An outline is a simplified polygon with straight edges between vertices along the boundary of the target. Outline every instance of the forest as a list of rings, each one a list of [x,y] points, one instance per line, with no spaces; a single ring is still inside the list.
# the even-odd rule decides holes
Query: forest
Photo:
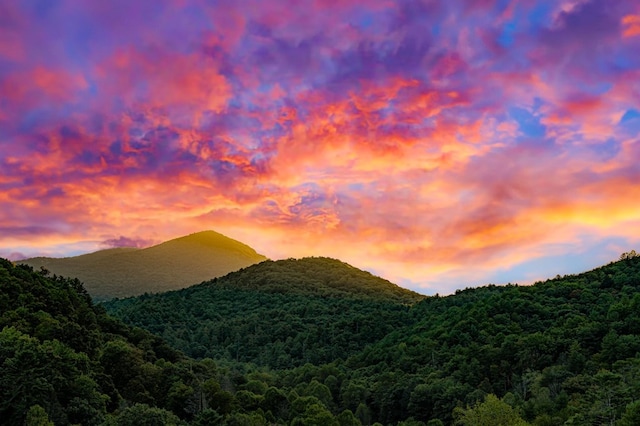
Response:
[[[181,290],[95,304],[77,279],[60,277],[0,259],[0,417],[4,424],[207,425],[515,425],[640,425],[640,259],[635,252],[624,253],[620,260],[583,274],[558,277],[529,286],[510,285],[458,290],[455,295],[426,297],[413,293],[336,260],[321,258],[262,262],[223,277]]]

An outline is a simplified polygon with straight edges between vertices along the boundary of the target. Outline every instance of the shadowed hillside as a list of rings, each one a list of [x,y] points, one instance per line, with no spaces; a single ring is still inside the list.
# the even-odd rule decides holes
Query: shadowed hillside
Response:
[[[89,293],[97,300],[138,295],[147,292],[159,292],[178,289],[223,275],[267,259],[248,246],[213,231],[205,231],[178,238],[146,249],[124,248],[108,249],[89,254],[67,258],[45,258],[41,257],[23,260],[19,262],[38,268],[43,267],[57,275],[80,278]]]
[[[266,261],[199,285],[173,292],[137,298],[110,301],[105,305],[110,312],[120,318],[156,333],[191,356],[222,358],[251,362],[276,368],[287,368],[308,362],[324,363],[359,352],[363,347],[380,339],[409,320],[409,306],[421,300],[425,297],[335,259],[323,258],[306,258],[297,260]]]
[[[265,262],[243,269],[218,280],[213,281],[203,286],[216,284],[225,287],[267,292],[366,299],[407,304],[412,304],[426,297],[396,285],[389,281],[335,259],[323,257],[310,257],[301,259],[291,259]]]
[[[57,277],[0,259],[0,417],[4,425],[41,424],[93,424],[291,425],[356,426],[378,424],[394,426],[479,425],[539,426],[590,425],[637,426],[640,416],[640,258],[633,250],[618,261],[583,274],[560,277],[530,286],[493,286],[462,290],[449,297],[421,297],[336,260],[321,258],[264,262],[196,286],[172,292],[107,302],[102,305],[127,322],[138,324],[169,339],[172,345],[199,357],[215,357],[198,361],[185,358],[145,331],[126,327],[93,304],[78,280]]]
[[[530,286],[489,286],[458,291],[450,297],[415,297],[388,283],[340,262],[322,258],[265,262],[191,288],[165,294],[109,302],[104,307],[121,319],[163,336],[170,344],[197,357],[208,356],[227,362],[247,361],[279,371],[279,382],[285,389],[316,396],[335,414],[350,409],[363,425],[377,421],[386,425],[476,424],[533,425],[594,424],[637,425],[640,418],[640,308],[640,257],[632,250],[616,262],[582,274],[560,277]],[[482,411],[490,414],[484,423],[472,423]],[[498,412],[509,420],[498,422]]]

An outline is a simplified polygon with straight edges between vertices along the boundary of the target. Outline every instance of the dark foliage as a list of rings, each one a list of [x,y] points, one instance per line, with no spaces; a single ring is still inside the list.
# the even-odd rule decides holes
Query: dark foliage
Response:
[[[367,291],[383,281],[338,262],[324,259],[262,263],[214,281],[180,291],[113,302],[108,306],[124,319],[164,334],[172,343],[198,356],[211,355],[217,359],[196,361],[181,356],[147,331],[126,326],[106,315],[102,307],[93,305],[78,281],[54,277],[0,260],[0,388],[0,417],[4,424],[24,424],[25,417],[41,423],[121,424],[326,425],[400,425],[477,424],[544,425],[637,424],[640,389],[640,257],[626,252],[619,261],[584,274],[560,277],[530,286],[493,286],[462,290],[451,296],[422,298],[382,285],[374,291]]]
[[[362,350],[365,346],[378,340],[409,321],[409,304],[425,298],[342,262],[324,258],[309,258],[300,260],[267,261],[193,287],[173,292],[108,302],[103,304],[111,314],[127,322],[144,328],[164,338],[172,345],[193,357],[224,358],[276,368],[290,368],[308,363],[319,364],[345,358]]]

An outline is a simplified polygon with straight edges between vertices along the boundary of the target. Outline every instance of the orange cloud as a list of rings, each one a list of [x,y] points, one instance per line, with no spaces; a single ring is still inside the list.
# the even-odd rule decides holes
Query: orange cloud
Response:
[[[536,259],[594,249],[607,240],[606,252],[640,240],[636,206],[638,174],[637,105],[640,77],[632,37],[637,35],[638,15],[624,4],[611,9],[598,2],[581,2],[536,9],[541,21],[531,20],[531,2],[475,2],[466,8],[456,2],[320,1],[271,5],[253,0],[235,2],[179,1],[158,4],[96,3],[61,0],[46,13],[34,14],[27,8],[5,4],[1,15],[10,17],[0,31],[0,249],[6,252],[42,252],[66,254],[70,247],[99,248],[102,241],[138,238],[159,241],[210,227],[244,241],[270,257],[331,255],[417,288],[444,292],[469,284],[479,285]],[[523,276],[540,275],[542,271],[528,269]]]
[[[622,18],[622,23],[624,27],[623,32],[623,37],[627,38],[636,36],[640,35],[640,15],[627,15]]]

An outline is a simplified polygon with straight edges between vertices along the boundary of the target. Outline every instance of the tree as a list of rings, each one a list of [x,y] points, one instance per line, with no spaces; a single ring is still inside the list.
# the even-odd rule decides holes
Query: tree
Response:
[[[48,340],[41,343],[36,339],[22,333],[14,328],[6,328],[0,332],[0,417],[5,425],[21,425],[25,420],[25,416],[31,407],[39,403],[46,407],[53,423],[79,423],[91,425],[101,422],[107,397],[101,394],[95,381],[87,375],[90,367],[86,354],[77,353],[66,345],[56,340]]]
[[[361,426],[362,424],[351,411],[347,409],[340,413],[336,418],[340,426]]]
[[[305,389],[304,395],[309,396],[313,396],[317,398],[322,402],[325,407],[331,407],[333,401],[332,394],[329,388],[325,385],[321,383],[314,379]]]
[[[205,409],[197,415],[195,419],[192,424],[195,426],[204,426],[219,425],[224,423],[224,417],[216,411],[211,409]],[[230,424],[234,425],[243,423],[230,422]]]
[[[119,426],[176,426],[181,425],[180,419],[176,415],[169,411],[159,408],[149,406],[145,404],[136,404],[123,410],[116,419],[116,424]]]
[[[409,418],[409,419],[402,421],[398,422],[397,426],[425,426],[427,425],[423,422],[418,420],[416,420],[413,418]]]
[[[635,426],[640,425],[640,400],[631,403],[627,405],[624,413],[621,418],[616,424],[616,426]]]
[[[368,387],[362,384],[352,381],[348,382],[344,382],[341,392],[341,396],[342,402],[345,407],[353,411],[357,409],[358,405],[365,402],[367,398],[370,394]]]
[[[229,416],[224,423],[225,426],[267,426],[267,421],[261,413],[255,412],[250,414],[239,413],[235,413]],[[212,425],[217,423],[208,423],[205,425]]]
[[[483,403],[478,403],[472,408],[465,409],[457,408],[454,411],[455,424],[465,426],[524,426],[529,425],[520,416],[516,410],[492,394],[488,394]]]
[[[264,407],[265,411],[271,411],[273,415],[279,418],[286,418],[288,414],[289,408],[289,402],[284,392],[279,389],[274,387],[271,387],[266,390],[264,401]]]
[[[54,426],[54,423],[50,421],[48,416],[44,408],[39,405],[34,405],[30,407],[27,413],[25,424],[27,426]]]
[[[340,426],[337,419],[323,406],[318,403],[312,403],[306,407],[305,413],[295,418],[291,423],[292,426]]]
[[[372,417],[371,411],[369,407],[365,404],[364,403],[360,403],[357,408],[356,411],[355,415],[360,421],[363,425],[368,425],[371,423]]]
[[[621,254],[620,259],[621,260],[630,260],[640,256],[635,250],[631,250],[630,252],[625,252]]]

